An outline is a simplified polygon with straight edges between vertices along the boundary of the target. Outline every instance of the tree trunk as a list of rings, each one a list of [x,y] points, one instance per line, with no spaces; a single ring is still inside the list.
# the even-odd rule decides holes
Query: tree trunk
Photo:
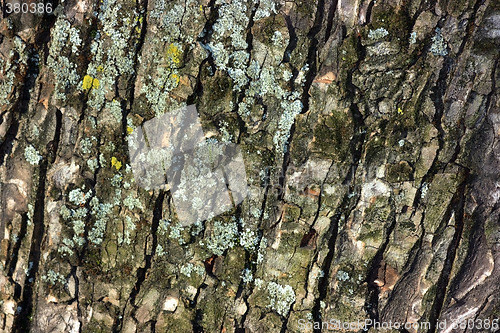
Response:
[[[475,320],[476,332],[499,331],[500,305],[500,105],[499,92],[500,6],[498,1],[328,0],[286,2],[270,0],[105,1],[70,0],[36,7],[41,13],[6,13],[12,5],[5,5],[0,26],[0,332],[321,332],[342,325],[345,330],[360,331],[363,327],[375,332],[379,325],[407,324],[402,332],[467,332],[466,320]],[[195,105],[202,136],[193,156],[220,156],[219,147],[235,146],[231,162],[219,159],[222,181],[233,205],[209,206],[210,181],[198,163],[167,175],[168,182],[146,185],[164,164],[158,152],[134,155],[130,148],[143,130],[151,134],[146,143],[178,140],[172,136],[146,131],[153,118],[177,122],[185,105]],[[173,127],[184,141],[189,129]],[[188,209],[179,204],[180,196],[194,204]],[[140,173],[134,161],[139,155],[145,165]],[[203,176],[189,179],[188,169]],[[233,182],[248,187],[238,193]]]

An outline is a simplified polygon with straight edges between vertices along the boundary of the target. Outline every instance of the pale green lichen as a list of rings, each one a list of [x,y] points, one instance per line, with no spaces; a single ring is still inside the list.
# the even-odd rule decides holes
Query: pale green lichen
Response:
[[[440,28],[436,28],[435,30],[436,34],[432,37],[432,42],[433,42],[430,48],[431,53],[434,55],[441,56],[445,56],[448,54],[446,42],[444,40],[441,33],[441,29]]]
[[[101,10],[98,15],[98,20],[103,29],[97,32],[96,37],[91,43],[90,49],[93,59],[89,65],[86,74],[99,80],[99,87],[91,90],[89,94],[88,106],[95,110],[100,110],[104,105],[106,101],[106,94],[114,91],[116,78],[120,76],[134,73],[134,48],[129,46],[129,41],[134,33],[134,28],[132,22],[139,19],[139,13],[132,11],[122,10],[122,4],[115,0],[107,0],[101,6]]]
[[[179,223],[178,223],[170,225],[170,227],[169,238],[176,239],[180,245],[186,244],[185,243],[182,233],[184,231],[184,227]]]
[[[338,280],[341,281],[346,281],[350,279],[348,278],[350,278],[348,273],[344,271],[340,270],[339,270],[336,275]]]
[[[384,28],[383,29],[382,27],[375,30],[370,30],[368,34],[368,38],[369,38],[372,40],[377,40],[382,38],[388,35],[388,31]]]
[[[107,103],[107,106],[105,112],[110,112],[110,113],[117,122],[121,122],[122,116],[122,109],[120,103],[116,100],[112,100],[112,101]]]
[[[259,264],[263,262],[267,247],[268,243],[267,238],[263,237],[262,237],[260,241],[259,248],[258,252],[257,257],[256,263]]]
[[[221,255],[228,249],[234,247],[236,240],[238,232],[237,225],[235,219],[228,222],[218,221],[215,222],[211,235],[206,239],[206,245],[208,249],[213,253],[217,255]]]
[[[80,80],[80,78],[76,70],[77,66],[68,57],[70,51],[67,47],[71,47],[71,52],[77,56],[82,42],[82,41],[77,30],[71,27],[70,23],[64,17],[59,17],[53,27],[51,37],[51,43],[47,60],[47,66],[52,72],[55,78],[55,96],[57,100],[65,101],[67,95],[71,90],[75,89]]]
[[[134,208],[143,209],[143,207],[141,201],[137,198],[135,197],[133,193],[131,193],[123,200],[123,204],[130,210],[133,210]]]
[[[182,274],[188,277],[191,277],[192,273],[194,273],[200,276],[203,276],[205,269],[202,267],[198,265],[193,265],[192,263],[188,263],[184,265],[180,268],[181,275]]]
[[[30,145],[26,147],[24,151],[24,156],[27,162],[28,162],[32,165],[38,165],[39,163],[42,159],[42,157],[36,149],[31,145]]]
[[[98,166],[98,162],[96,158],[91,158],[87,160],[87,165],[92,173],[94,173]]]
[[[80,140],[80,148],[82,153],[85,154],[90,154],[92,150],[92,142],[91,138],[84,138]]]
[[[284,286],[274,282],[270,282],[267,287],[267,289],[269,296],[269,304],[268,306],[282,316],[286,316],[290,310],[291,305],[295,302],[296,298],[293,288],[289,285]]]
[[[45,275],[42,275],[42,280],[52,285],[54,285],[57,283],[59,283],[63,285],[66,283],[66,278],[61,274],[51,269],[49,269]]]
[[[411,45],[416,43],[417,32],[416,34],[416,32],[412,32],[410,35],[409,40],[409,44]]]
[[[158,244],[156,248],[156,251],[155,252],[157,256],[162,257],[166,255],[168,253],[164,251],[163,247],[159,244]]]
[[[255,278],[254,284],[257,289],[259,289],[263,286],[264,282],[263,280],[259,278]]]
[[[76,205],[82,205],[86,203],[85,195],[87,195],[80,189],[75,189],[71,191],[70,191],[68,195],[68,197],[69,201]]]
[[[27,65],[28,56],[26,50],[26,43],[24,43],[20,37],[14,36],[13,40],[14,44],[8,55],[7,61],[4,61],[3,58],[0,58],[0,105],[9,105],[9,99],[14,87],[16,75],[16,72],[22,67]],[[8,20],[8,24],[10,24],[10,20]]]
[[[240,238],[240,245],[244,248],[249,251],[254,251],[258,245],[259,241],[257,234],[252,230],[248,228],[244,228],[246,229],[241,233]]]
[[[251,270],[247,268],[245,268],[240,276],[243,282],[243,283],[247,284],[252,282],[253,280],[253,275]]]

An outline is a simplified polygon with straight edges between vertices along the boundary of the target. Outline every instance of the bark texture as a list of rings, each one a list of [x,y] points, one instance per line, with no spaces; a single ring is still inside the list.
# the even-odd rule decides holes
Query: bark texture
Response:
[[[500,2],[491,0],[377,0],[257,1],[192,0],[82,1],[68,0],[55,4],[52,15],[4,14],[0,24],[0,332],[321,332],[299,324],[335,320],[346,322],[373,320],[382,322],[417,323],[431,322],[431,326],[406,332],[465,332],[473,329],[451,327],[462,320],[500,318],[500,101],[499,96]],[[190,226],[179,225],[171,191],[141,189],[134,180],[126,143],[132,132],[149,119],[195,103],[206,136],[213,142],[234,142],[241,148],[250,192],[243,202],[228,212]],[[446,320],[447,328],[435,325]]]

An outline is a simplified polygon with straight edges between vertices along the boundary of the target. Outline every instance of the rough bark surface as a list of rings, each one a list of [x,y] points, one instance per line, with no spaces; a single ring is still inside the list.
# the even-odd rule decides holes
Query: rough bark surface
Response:
[[[82,1],[69,0],[54,4],[52,15],[4,14],[0,26],[0,332],[321,332],[316,328],[301,329],[300,322],[378,320],[405,323],[431,322],[431,326],[407,332],[464,332],[472,329],[451,328],[452,323],[470,319],[492,320],[500,317],[500,102],[499,94],[500,2],[491,0],[421,1],[378,0],[258,1],[190,0]],[[146,120],[192,103],[197,107],[205,135],[215,142],[233,142],[242,149],[250,192],[243,202],[231,211],[191,226],[179,225],[170,190],[146,190],[135,184],[126,142],[131,133]],[[447,329],[435,325],[447,320]]]

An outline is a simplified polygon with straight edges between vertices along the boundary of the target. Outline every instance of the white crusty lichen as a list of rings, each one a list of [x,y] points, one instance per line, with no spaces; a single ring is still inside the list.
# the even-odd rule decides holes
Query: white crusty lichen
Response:
[[[293,288],[289,285],[284,286],[274,282],[270,282],[267,287],[267,289],[269,296],[269,304],[268,306],[282,316],[286,316],[290,310],[291,305],[295,302],[296,298]]]
[[[421,189],[421,199],[425,198],[425,196],[426,196],[429,189],[429,184],[425,182],[423,184],[422,182]]]
[[[30,145],[26,147],[24,151],[24,156],[27,162],[28,162],[32,165],[38,165],[39,163],[42,159],[42,157],[36,149],[31,145]]]
[[[90,154],[92,150],[92,142],[91,138],[84,138],[80,140],[80,149],[83,154]]]
[[[162,247],[159,243],[156,248],[156,251],[155,252],[157,256],[162,257],[166,255],[167,254],[164,250],[163,245]]]
[[[96,172],[95,171],[98,167],[98,162],[96,158],[91,158],[87,160],[87,165],[92,173]]]
[[[113,101],[107,103],[105,112],[109,112],[112,116],[117,122],[121,122],[122,118],[122,109],[120,103],[116,100],[111,100]]]

